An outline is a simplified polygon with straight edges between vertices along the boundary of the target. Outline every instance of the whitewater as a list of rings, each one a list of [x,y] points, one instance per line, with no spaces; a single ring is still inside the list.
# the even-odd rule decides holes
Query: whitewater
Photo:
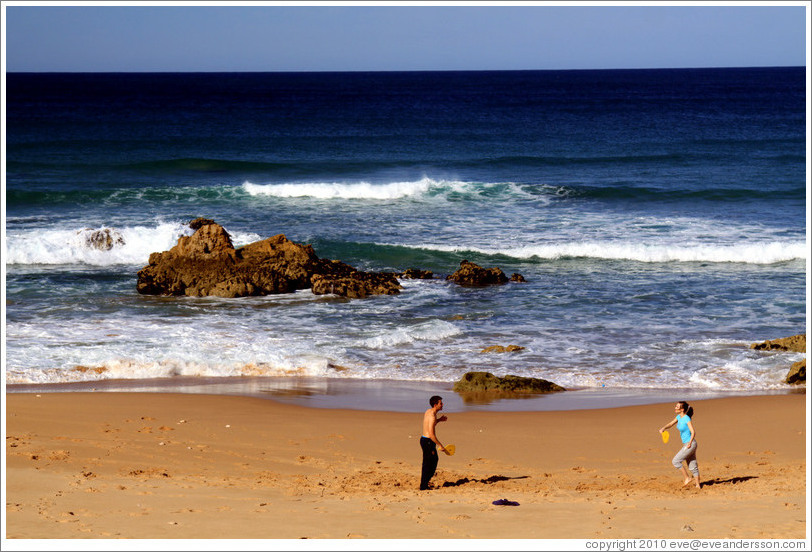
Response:
[[[5,338],[3,353],[6,383],[13,386],[149,384],[193,388],[202,382],[251,381],[262,389],[291,382],[333,380],[385,387],[387,382],[450,385],[469,370],[540,377],[568,388],[687,398],[703,393],[776,393],[793,391],[783,380],[790,365],[805,355],[750,349],[752,343],[806,332],[808,270],[805,75],[803,68],[349,74],[7,74],[7,152],[3,247]],[[403,280],[400,294],[355,300],[309,292],[235,299],[145,296],[135,291],[139,272],[153,253],[172,249],[197,217],[211,218],[225,228],[237,248],[281,233],[294,242],[312,245],[318,257],[340,260],[362,270],[401,272],[413,267],[432,272],[432,280]],[[480,288],[465,288],[445,280],[464,260],[524,276],[527,282]],[[514,344],[522,348],[508,355],[482,353],[487,346]]]

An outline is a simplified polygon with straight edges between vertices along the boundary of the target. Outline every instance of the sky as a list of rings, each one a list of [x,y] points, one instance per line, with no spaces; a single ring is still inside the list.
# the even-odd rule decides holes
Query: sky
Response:
[[[3,3],[5,70],[9,72],[284,71],[522,70],[774,66],[806,66],[808,2],[718,5],[708,3],[633,5],[571,3],[567,5],[520,2],[510,7],[501,2],[483,6],[460,3],[405,5],[385,2],[357,6],[335,4],[283,6],[271,3],[248,2],[243,5],[197,5],[193,3],[141,5],[44,5],[11,1]]]

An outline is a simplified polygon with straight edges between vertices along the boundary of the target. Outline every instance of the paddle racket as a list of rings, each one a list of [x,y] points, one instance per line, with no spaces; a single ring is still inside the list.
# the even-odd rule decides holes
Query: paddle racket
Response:
[[[455,445],[451,444],[447,445],[445,445],[445,454],[450,455],[448,456],[454,455],[455,451]]]
[[[663,443],[668,443],[669,439],[669,432],[666,430],[661,433]]]

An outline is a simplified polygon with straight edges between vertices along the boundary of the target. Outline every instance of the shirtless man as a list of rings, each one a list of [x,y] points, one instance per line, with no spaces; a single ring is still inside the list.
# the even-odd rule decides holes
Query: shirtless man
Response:
[[[420,486],[420,490],[429,490],[429,481],[435,473],[438,462],[437,445],[445,453],[445,448],[436,435],[435,430],[436,424],[448,420],[445,415],[438,417],[436,416],[443,407],[442,397],[438,396],[432,396],[429,401],[430,408],[425,411],[423,419],[423,425],[420,443],[423,453],[422,472]]]

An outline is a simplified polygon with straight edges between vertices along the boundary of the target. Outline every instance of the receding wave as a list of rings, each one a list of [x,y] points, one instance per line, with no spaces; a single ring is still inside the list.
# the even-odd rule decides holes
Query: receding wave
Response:
[[[498,256],[526,260],[550,260],[584,258],[633,261],[649,263],[691,262],[722,263],[740,263],[766,265],[798,260],[805,260],[807,256],[807,245],[803,242],[770,242],[729,245],[649,245],[630,242],[596,242],[549,244],[500,249],[432,244],[417,245],[383,244],[398,247],[463,254],[468,253],[487,256]]]
[[[183,377],[196,377],[217,378],[263,376],[283,377],[288,376],[303,376],[316,377],[335,376],[336,372],[327,358],[320,358],[314,355],[314,358],[300,358],[275,362],[207,362],[178,358],[150,361],[127,359],[110,360],[102,362],[90,362],[63,368],[48,368],[41,370],[30,370],[11,368],[7,371],[7,384],[39,384],[68,383],[109,380],[144,380]]]

